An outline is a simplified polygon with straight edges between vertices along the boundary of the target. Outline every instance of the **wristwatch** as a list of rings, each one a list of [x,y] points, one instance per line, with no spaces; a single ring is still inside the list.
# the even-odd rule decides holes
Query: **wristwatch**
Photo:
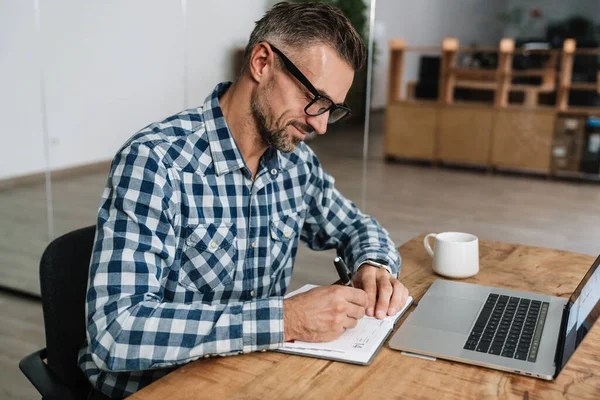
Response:
[[[390,267],[388,266],[372,260],[366,260],[362,263],[365,264],[367,264],[375,267],[387,270],[392,276],[393,274]]]

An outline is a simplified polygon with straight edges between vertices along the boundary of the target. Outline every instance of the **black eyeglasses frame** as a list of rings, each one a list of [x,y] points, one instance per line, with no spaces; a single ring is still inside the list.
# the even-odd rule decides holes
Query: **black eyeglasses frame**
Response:
[[[330,115],[328,120],[328,124],[332,124],[341,120],[351,114],[351,110],[345,103],[341,104],[337,104],[327,96],[321,94],[311,83],[305,76],[293,63],[287,56],[276,47],[270,43],[266,42],[271,48],[281,59],[286,68],[314,97],[304,109],[305,113],[310,116],[318,116],[330,111]],[[309,113],[309,108],[318,101],[324,99],[329,100],[330,106],[321,110],[317,113]],[[336,110],[344,111],[344,113],[341,117],[337,118],[333,121],[331,121],[332,116]]]

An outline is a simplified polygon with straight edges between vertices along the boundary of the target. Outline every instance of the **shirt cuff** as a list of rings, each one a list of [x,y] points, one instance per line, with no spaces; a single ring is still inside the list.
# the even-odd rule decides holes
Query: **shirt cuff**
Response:
[[[283,297],[270,297],[272,298],[260,299],[244,303],[242,311],[243,319],[242,327],[243,333],[243,353],[248,353],[260,350],[279,348],[284,341],[283,304]]]

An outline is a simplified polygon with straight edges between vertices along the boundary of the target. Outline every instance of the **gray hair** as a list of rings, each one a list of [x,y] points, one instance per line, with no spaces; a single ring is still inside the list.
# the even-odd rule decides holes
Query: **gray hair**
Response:
[[[366,50],[363,40],[350,21],[339,9],[328,4],[316,2],[298,3],[281,2],[274,5],[256,24],[245,50],[242,72],[248,67],[252,51],[257,44],[264,41],[270,42],[284,49],[301,49],[318,44],[330,46],[339,56],[343,60],[356,71],[362,68],[365,62]]]

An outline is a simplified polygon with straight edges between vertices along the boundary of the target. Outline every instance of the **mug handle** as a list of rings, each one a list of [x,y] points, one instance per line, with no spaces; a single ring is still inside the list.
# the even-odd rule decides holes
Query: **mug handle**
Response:
[[[429,242],[429,238],[434,238],[438,235],[434,233],[431,233],[427,235],[426,236],[424,240],[424,245],[425,249],[429,254],[432,258],[434,256],[434,252],[431,247]]]

